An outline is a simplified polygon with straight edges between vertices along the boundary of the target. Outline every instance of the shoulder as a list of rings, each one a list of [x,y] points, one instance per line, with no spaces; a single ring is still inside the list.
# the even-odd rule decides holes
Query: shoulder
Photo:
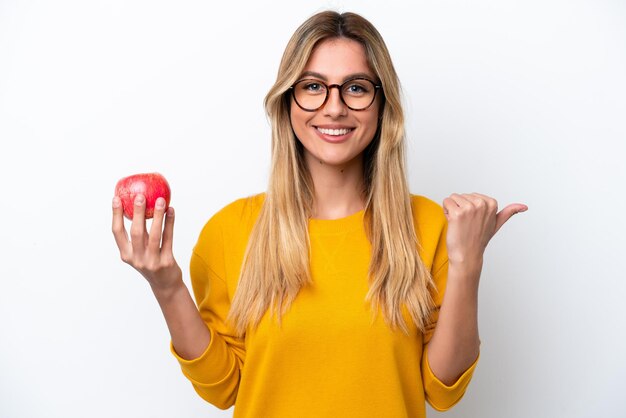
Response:
[[[442,206],[429,198],[421,195],[410,194],[414,222],[419,225],[444,225],[446,222],[446,218],[444,214]]]
[[[241,231],[250,231],[254,225],[259,214],[265,198],[265,193],[260,193],[255,195],[239,198],[227,204],[217,211],[205,224],[200,234],[200,239],[221,234],[224,230],[232,232]]]
[[[260,193],[258,194],[240,198],[226,205],[216,212],[208,222],[237,222],[237,223],[256,217],[259,213],[265,199],[265,193]]]
[[[441,205],[426,197],[412,194],[411,197],[414,224],[419,244],[419,252],[427,268],[433,272],[438,270],[447,260],[446,239],[447,221]]]

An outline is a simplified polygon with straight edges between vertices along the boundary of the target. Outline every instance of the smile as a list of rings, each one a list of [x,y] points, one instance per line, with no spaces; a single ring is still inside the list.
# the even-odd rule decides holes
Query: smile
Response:
[[[322,133],[326,135],[335,136],[340,136],[345,135],[354,129],[355,128],[350,128],[332,129],[328,129],[317,127],[316,128],[317,130]]]

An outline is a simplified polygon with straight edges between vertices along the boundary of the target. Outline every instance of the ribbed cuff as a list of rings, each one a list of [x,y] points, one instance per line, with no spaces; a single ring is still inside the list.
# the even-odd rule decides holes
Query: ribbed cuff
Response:
[[[172,342],[170,340],[170,350],[173,355],[178,361],[185,376],[193,382],[205,385],[209,385],[220,382],[232,372],[235,360],[230,354],[226,343],[209,326],[210,336],[210,340],[209,344],[205,350],[199,357],[190,360],[180,357],[175,350]]]
[[[422,370],[426,399],[433,408],[438,411],[445,411],[451,408],[461,400],[472,378],[475,369],[480,357],[480,353],[472,365],[458,378],[456,382],[449,386],[440,381],[433,373],[428,362],[427,349],[426,345],[422,358]]]

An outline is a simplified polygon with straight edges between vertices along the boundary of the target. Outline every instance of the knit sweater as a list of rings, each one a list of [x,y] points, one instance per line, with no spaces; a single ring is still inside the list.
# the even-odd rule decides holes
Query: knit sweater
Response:
[[[426,344],[432,336],[436,321],[422,334],[406,313],[402,313],[410,330],[407,336],[401,329],[391,330],[380,313],[372,323],[369,301],[365,302],[368,286],[368,271],[371,249],[363,224],[364,210],[343,218],[331,220],[309,219],[310,263],[313,285],[302,288],[288,311],[282,318],[282,326],[267,312],[256,329],[248,329],[244,338],[236,338],[230,325],[225,322],[238,281],[245,248],[266,194],[239,199],[220,210],[206,223],[193,250],[190,266],[192,287],[200,313],[210,331],[211,340],[204,353],[196,359],[181,359],[170,342],[170,350],[180,364],[182,371],[202,398],[221,409],[235,405],[233,418],[323,418],[328,417],[357,418],[425,418],[425,401],[438,410],[449,409],[461,399],[470,381],[478,359],[452,386],[447,386],[436,377],[429,367]],[[432,294],[437,308],[441,306],[447,279],[446,222],[441,206],[423,196],[411,195],[415,229],[420,245],[420,256],[432,274],[437,290]]]

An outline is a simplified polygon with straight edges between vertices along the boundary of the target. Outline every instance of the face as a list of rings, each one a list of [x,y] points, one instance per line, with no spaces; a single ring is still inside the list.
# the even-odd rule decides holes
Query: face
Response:
[[[290,113],[292,126],[296,136],[303,145],[305,152],[305,160],[310,167],[312,163],[332,165],[342,169],[349,165],[361,162],[364,149],[371,143],[377,130],[380,94],[376,94],[376,100],[369,108],[359,111],[351,110],[341,101],[338,88],[331,88],[325,105],[312,113],[301,109],[292,98]],[[375,82],[377,79],[369,67],[363,46],[356,41],[344,38],[324,40],[315,47],[300,78],[313,78],[322,81],[327,85],[342,83],[356,76],[365,77]]]

